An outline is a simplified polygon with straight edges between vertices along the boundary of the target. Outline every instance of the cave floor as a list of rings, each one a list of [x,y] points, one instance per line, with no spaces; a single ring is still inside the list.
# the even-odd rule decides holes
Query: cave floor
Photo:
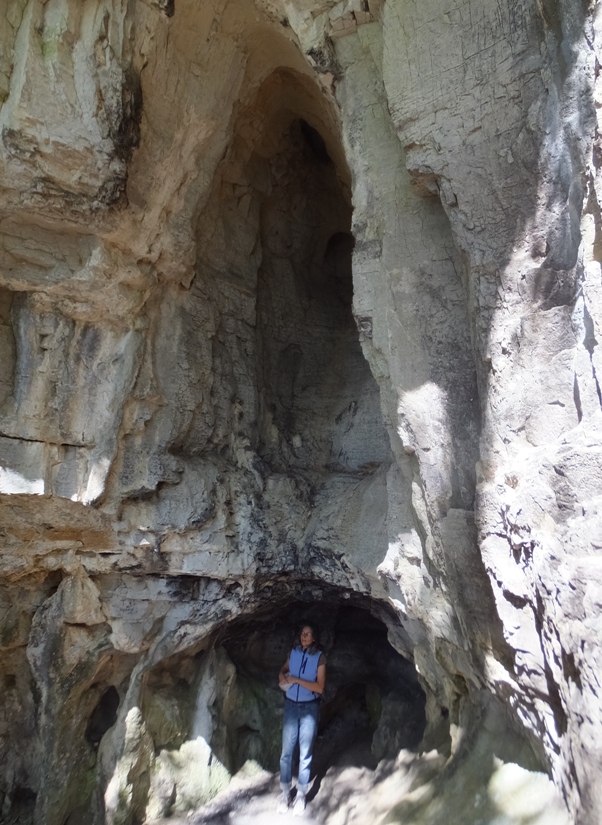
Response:
[[[150,825],[292,825],[296,823],[308,825],[322,825],[324,820],[318,813],[315,806],[310,801],[303,816],[294,815],[292,807],[285,813],[278,813],[276,809],[279,792],[278,777],[263,773],[251,786],[225,794],[217,801],[196,812],[155,821]]]
[[[263,771],[251,778],[235,779],[229,788],[200,810],[152,822],[146,825],[311,825],[360,825],[389,822],[410,825],[524,825],[568,825],[567,813],[560,804],[553,785],[545,774],[528,771],[515,764],[498,761],[485,779],[481,770],[485,761],[481,749],[477,746],[457,769],[449,773],[443,770],[445,759],[433,751],[419,755],[403,750],[395,760],[381,762],[376,770],[357,764],[362,753],[357,749],[351,749],[314,782],[309,794],[308,806],[303,816],[295,816],[292,810],[280,815],[276,809],[279,788],[278,775]]]
[[[305,812],[302,816],[295,816],[291,808],[286,814],[276,812],[276,804],[278,791],[276,787],[273,792],[252,797],[243,801],[238,808],[234,807],[227,816],[212,821],[211,825],[224,825],[228,824],[233,825],[271,825],[292,825],[296,823],[305,823],[309,825],[322,825],[323,819],[318,816],[311,803],[309,803]]]

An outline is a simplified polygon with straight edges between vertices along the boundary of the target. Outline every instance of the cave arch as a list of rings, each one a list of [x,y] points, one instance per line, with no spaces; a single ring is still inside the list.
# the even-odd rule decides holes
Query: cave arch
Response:
[[[320,624],[322,646],[328,658],[328,679],[323,701],[312,776],[317,777],[316,788],[329,767],[337,761],[374,769],[379,760],[395,758],[401,749],[416,751],[426,728],[425,699],[414,665],[391,646],[383,619],[393,622],[388,608],[362,596],[324,587],[320,601],[305,601],[301,589],[295,599],[283,591],[253,609],[218,624],[214,631],[192,646],[157,663],[144,675],[141,700],[146,726],[155,746],[157,779],[151,791],[151,805],[158,805],[157,788],[173,782],[174,790],[161,813],[178,812],[182,806],[181,795],[186,793],[187,771],[182,754],[194,761],[194,770],[212,772],[214,782],[219,769],[233,775],[253,762],[270,771],[277,771],[281,745],[282,695],[277,686],[277,673],[288,652],[295,628],[304,619]],[[211,760],[198,758],[198,751],[212,754]]]
[[[326,417],[344,416],[347,429],[352,429],[358,403],[370,404],[369,417],[378,423],[381,418],[378,389],[362,353],[352,313],[352,247],[349,175],[339,137],[334,130],[331,107],[312,80],[288,69],[278,69],[263,81],[252,104],[239,114],[229,151],[218,171],[210,200],[198,219],[197,286],[221,304],[216,289],[251,293],[246,307],[253,314],[256,398],[247,400],[239,390],[238,427],[248,418],[251,444],[266,462],[284,472],[288,466],[337,463],[337,455],[329,455],[327,445],[310,445],[320,427],[313,421],[311,408],[321,404]],[[350,459],[356,466],[391,460],[382,422],[377,437],[382,446]],[[356,381],[355,398],[332,397],[332,386],[345,380]],[[305,420],[305,432],[295,432],[294,396]],[[336,348],[354,350],[351,358],[334,363],[331,355]]]
[[[385,595],[376,570],[387,553],[388,472],[393,460],[381,410],[380,391],[363,354],[353,313],[351,208],[348,171],[331,104],[316,82],[287,68],[272,72],[257,90],[253,102],[239,109],[229,148],[218,167],[209,196],[196,219],[196,273],[189,290],[175,293],[172,303],[161,306],[156,343],[158,383],[171,404],[152,423],[170,433],[165,464],[178,462],[177,487],[171,473],[151,501],[135,501],[137,487],[128,506],[131,520],[175,527],[160,545],[167,558],[182,558],[181,572],[190,575],[207,573],[184,555],[201,549],[203,535],[194,535],[191,529],[204,527],[211,532],[211,554],[223,553],[222,573],[232,567],[232,557],[258,549],[259,573],[299,565],[299,558],[341,554]],[[286,500],[286,524],[278,512]],[[311,545],[318,553],[304,552]]]

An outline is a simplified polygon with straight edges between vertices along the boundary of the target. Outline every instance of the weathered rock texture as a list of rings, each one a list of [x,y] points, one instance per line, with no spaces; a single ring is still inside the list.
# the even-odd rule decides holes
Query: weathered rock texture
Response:
[[[269,616],[293,622],[290,605],[328,604],[333,617],[347,604],[387,624],[389,643],[406,659],[382,658],[383,671],[403,670],[406,695],[417,697],[412,661],[426,696],[425,748],[438,746],[454,772],[494,715],[505,761],[548,771],[575,825],[590,825],[602,818],[602,726],[599,683],[602,525],[600,192],[598,118],[599,6],[582,0],[225,0],[215,3],[186,0],[3,0],[0,25],[0,484],[3,533],[0,602],[0,815],[8,821],[66,825],[133,822],[198,805],[215,794],[246,761],[262,756],[273,765],[278,729],[268,732],[277,696],[254,682],[245,656],[228,653],[228,639],[270,631]],[[377,758],[404,746],[401,699],[373,690],[367,676],[359,693]],[[177,767],[191,760],[198,768],[196,785]],[[245,714],[233,715],[232,704],[252,694]]]

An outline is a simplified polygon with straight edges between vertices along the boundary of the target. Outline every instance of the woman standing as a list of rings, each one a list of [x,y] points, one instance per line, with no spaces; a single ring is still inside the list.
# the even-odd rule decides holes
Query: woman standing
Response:
[[[317,628],[310,624],[303,624],[286,661],[279,673],[279,685],[286,693],[284,708],[283,737],[282,753],[280,763],[280,786],[282,792],[278,801],[278,810],[285,813],[291,802],[292,764],[295,747],[299,745],[299,766],[297,792],[294,808],[295,815],[302,815],[305,809],[307,792],[309,788],[310,772],[313,746],[318,725],[320,698],[325,686],[326,668],[325,655],[318,649]]]

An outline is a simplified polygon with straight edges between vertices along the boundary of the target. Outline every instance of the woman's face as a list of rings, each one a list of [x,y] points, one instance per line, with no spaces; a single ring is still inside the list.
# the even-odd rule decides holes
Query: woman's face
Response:
[[[304,626],[301,631],[300,635],[300,639],[302,647],[308,647],[314,642],[314,638],[312,628],[309,626]]]

